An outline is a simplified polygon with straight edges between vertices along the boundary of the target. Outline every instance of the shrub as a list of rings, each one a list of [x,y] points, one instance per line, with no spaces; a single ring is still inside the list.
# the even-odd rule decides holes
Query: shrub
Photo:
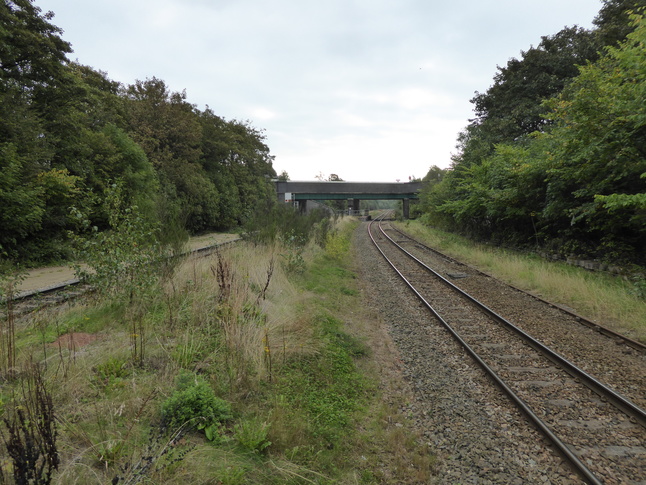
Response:
[[[328,233],[325,242],[325,251],[328,256],[334,259],[338,260],[347,253],[350,243],[349,239],[345,235],[335,231]]]
[[[218,431],[222,423],[232,418],[230,405],[225,401],[215,396],[214,391],[202,376],[182,371],[177,380],[177,388],[169,398],[162,404],[162,419],[164,424],[171,427],[178,427],[189,426],[204,431],[207,438],[212,441],[218,437]]]

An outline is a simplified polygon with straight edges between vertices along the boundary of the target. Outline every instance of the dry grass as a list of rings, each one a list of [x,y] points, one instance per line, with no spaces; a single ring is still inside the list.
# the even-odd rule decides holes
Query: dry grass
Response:
[[[267,247],[242,244],[205,259],[193,260],[181,267],[173,282],[174,287],[191,286],[189,319],[180,317],[180,321],[190,321],[190,326],[206,327],[215,326],[222,330],[227,348],[235,358],[244,362],[256,379],[266,379],[270,370],[269,363],[275,366],[295,355],[311,353],[317,351],[312,339],[312,330],[308,320],[298,313],[299,303],[305,297],[289,280],[280,261],[281,248],[277,246]]]
[[[61,465],[54,483],[107,483],[125,466],[130,466],[147,444],[158,420],[161,403],[172,393],[177,372],[183,367],[209,376],[214,388],[235,407],[245,401],[253,407],[261,407],[261,403],[249,403],[248,396],[253,395],[293,356],[317,353],[311,320],[300,308],[305,296],[290,281],[281,263],[282,248],[238,244],[210,257],[185,261],[154,297],[129,308],[115,308],[108,303],[78,305],[22,325],[18,336],[19,350],[17,368],[32,361],[39,362],[52,390],[59,426],[58,448],[61,456]],[[200,469],[213,475],[213,465],[204,463],[201,456],[212,451],[201,446],[187,458],[188,468],[182,467],[163,479],[165,483],[181,483],[187,476],[200,483],[193,470]],[[48,342],[77,331],[90,332],[95,337],[92,341],[53,346]],[[229,468],[221,455],[214,476],[229,476],[231,483],[244,467]],[[296,423],[280,422],[281,410],[277,408],[273,416],[277,431],[282,428],[293,437],[299,433]],[[11,402],[11,387],[2,386],[0,403]],[[134,342],[143,347],[141,361],[134,359],[133,348]],[[141,321],[135,329],[132,323],[135,318]]]
[[[333,366],[324,367],[324,375],[307,373],[318,362],[337,362],[329,357],[329,336],[347,332],[376,346],[382,345],[371,320],[359,310],[361,297],[346,254],[347,248],[339,239],[330,254],[312,245],[301,253],[308,266],[317,258],[319,275],[287,273],[289,247],[237,244],[209,257],[185,260],[161,287],[135,304],[104,302],[78,304],[18,326],[18,366],[38,361],[51,387],[59,429],[58,444],[61,462],[54,484],[109,484],[117,474],[123,478],[117,483],[253,483],[379,483],[377,472],[371,481],[369,471],[387,465],[395,476],[410,477],[414,468],[421,482],[431,473],[432,459],[425,448],[397,425],[407,420],[397,412],[400,402],[366,404],[368,411],[357,404],[352,413],[367,413],[363,434],[347,430],[323,429],[344,438],[331,447],[312,433],[314,416],[306,414],[304,401],[320,395],[298,396],[309,387],[309,379],[332,383],[330,392],[340,392],[334,385],[345,379],[362,387],[362,377],[335,374]],[[227,424],[223,443],[208,443],[203,432],[188,433],[174,450],[185,455],[179,461],[160,453],[169,448],[169,436],[158,437],[161,406],[176,389],[177,375],[184,370],[204,376],[217,396],[232,406],[235,421]],[[268,423],[266,439],[272,443],[267,456],[236,448],[235,426],[244,423]],[[359,358],[357,365],[362,374],[376,378],[392,358],[388,348],[382,348],[373,356]],[[49,344],[74,331],[93,335],[95,339],[58,347]],[[326,338],[321,338],[320,321],[337,320],[343,324]],[[154,467],[144,473],[138,468],[144,453],[155,454]],[[0,386],[0,403],[10,405],[12,382]],[[341,220],[336,233],[347,237],[354,230],[350,219]],[[286,376],[297,385],[287,391],[280,378]],[[388,373],[389,386],[397,386],[398,373]],[[372,398],[372,393],[347,398],[358,400]],[[133,344],[139,345],[141,359],[133,354]],[[344,347],[333,348],[334,359]],[[329,407],[324,412],[346,412]]]

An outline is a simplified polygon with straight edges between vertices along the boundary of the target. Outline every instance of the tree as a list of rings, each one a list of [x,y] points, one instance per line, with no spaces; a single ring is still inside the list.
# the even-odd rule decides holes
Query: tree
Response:
[[[9,0],[0,4],[0,54],[0,89],[4,93],[11,90],[15,90],[39,103],[46,101],[47,94],[53,91],[60,86],[60,81],[64,76],[64,67],[67,61],[66,54],[72,52],[71,46],[60,37],[62,30],[49,22],[55,16],[51,11],[41,15],[41,9],[33,5],[32,0]]]
[[[472,100],[476,116],[475,123],[479,125],[488,124],[483,128],[492,133],[492,142],[513,141],[524,135],[543,130],[548,122],[542,114],[544,110],[541,104],[544,99],[548,99],[560,93],[567,83],[578,74],[578,66],[597,58],[597,46],[593,33],[585,29],[574,26],[565,28],[553,36],[543,36],[539,45],[521,53],[521,59],[511,59],[504,68],[499,67],[492,86],[484,94],[478,93]]]
[[[274,197],[274,190],[270,181],[277,176],[272,165],[273,158],[265,141],[264,132],[253,127],[249,123],[235,120],[228,121],[216,115],[208,108],[199,115],[203,132],[201,164],[221,194],[219,227],[230,227],[236,224],[243,224],[265,199]]]
[[[40,229],[45,210],[42,189],[33,183],[26,183],[27,171],[25,159],[19,155],[15,146],[11,144],[3,144],[0,148],[0,204],[1,209],[0,216],[0,256],[15,258],[20,254],[20,246],[23,241]]]
[[[47,213],[46,204],[52,200],[48,195],[53,179],[45,177],[37,178],[39,174],[50,170],[54,149],[49,132],[49,122],[57,111],[56,99],[68,80],[66,69],[66,54],[72,51],[70,45],[60,38],[61,30],[49,22],[53,17],[51,11],[45,14],[29,0],[16,0],[1,3],[0,8],[0,198],[2,230],[0,237],[0,253],[6,257],[35,256],[34,246],[36,237],[42,229]]]
[[[426,220],[480,238],[519,245],[533,243],[544,245],[562,253],[575,253],[617,261],[643,262],[646,251],[646,113],[643,101],[646,97],[646,62],[643,46],[646,42],[646,22],[642,16],[633,16],[634,26],[626,41],[615,47],[608,48],[605,55],[597,61],[580,67],[580,74],[569,83],[559,96],[545,101],[543,108],[549,115],[551,128],[514,142],[496,144],[490,154],[481,155],[478,160],[467,157],[476,151],[466,151],[441,180],[425,190],[422,197]],[[467,132],[469,146],[474,147],[483,132],[473,128]]]
[[[629,34],[626,41],[617,47],[611,47],[599,62],[583,67],[580,75],[559,98],[548,104],[555,110],[551,117],[559,125],[550,135],[554,141],[550,155],[552,162],[548,175],[549,199],[545,211],[551,216],[561,213],[568,219],[570,233],[577,231],[583,232],[592,244],[601,245],[599,249],[619,256],[627,251],[644,253],[646,249],[646,208],[643,203],[646,192],[646,109],[643,102],[646,97],[646,60],[643,47],[646,42],[646,22],[643,16],[632,16],[634,31]]]
[[[631,13],[637,13],[646,7],[646,0],[603,0],[603,5],[593,22],[597,28],[595,33],[597,37],[600,46],[611,46],[616,47],[620,42],[624,41],[629,33],[633,31],[634,26],[630,19]]]
[[[163,81],[154,77],[145,81],[138,81],[124,90],[123,94],[126,100],[126,115],[129,127],[128,131],[136,143],[142,147],[157,173],[164,193],[173,197],[177,203],[176,209],[181,213],[172,217],[179,217],[185,220],[187,229],[196,232],[215,227],[218,220],[219,193],[216,187],[204,171],[200,162],[201,156],[202,128],[195,107],[186,101],[186,92],[170,92]]]
[[[193,232],[228,228],[243,222],[261,202],[274,196],[270,180],[276,176],[263,130],[251,126],[249,122],[227,121],[215,115],[208,108],[203,114],[187,101],[186,92],[171,92],[163,81],[155,77],[126,86],[109,79],[105,73],[67,60],[71,46],[61,38],[62,30],[52,24],[53,12],[44,13],[29,0],[7,0],[0,5],[0,205],[0,257],[45,259],[64,258],[69,230],[76,231],[79,220],[86,220],[101,231],[110,227],[110,215],[101,199],[115,183],[119,186],[121,200],[152,225],[161,220],[173,226],[164,228],[159,234],[177,234],[183,226]]]

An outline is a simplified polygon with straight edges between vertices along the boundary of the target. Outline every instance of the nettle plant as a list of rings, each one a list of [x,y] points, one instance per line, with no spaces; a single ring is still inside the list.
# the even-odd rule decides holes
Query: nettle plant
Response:
[[[289,273],[302,273],[305,269],[306,264],[303,255],[304,250],[308,240],[307,235],[301,234],[292,229],[280,238],[285,248],[285,252],[281,255],[284,259],[284,264],[285,270]]]

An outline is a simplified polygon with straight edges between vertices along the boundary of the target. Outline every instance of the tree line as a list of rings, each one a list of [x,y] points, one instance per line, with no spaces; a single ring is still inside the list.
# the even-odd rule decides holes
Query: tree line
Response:
[[[448,170],[432,166],[424,179],[427,183],[421,197],[420,210],[424,221],[480,240],[518,247],[533,247],[564,256],[573,254],[615,262],[646,264],[646,24],[644,16],[646,0],[604,0],[592,30],[568,26],[556,34],[542,37],[541,42],[499,68],[487,92],[477,93],[472,100],[475,116],[458,136],[457,151]]]
[[[162,80],[154,77],[127,85],[109,79],[105,72],[68,60],[71,45],[62,38],[62,30],[52,23],[53,12],[44,12],[30,0],[5,0],[0,7],[0,259],[34,263],[69,258],[69,238],[88,226],[99,232],[110,227],[109,204],[105,204],[106,194],[119,193],[120,205],[136,210],[147,222],[165,227],[161,234],[180,231],[192,233],[230,228],[246,222],[259,202],[274,196],[270,179],[276,176],[263,131],[254,127],[247,121],[227,120],[215,114],[208,106],[202,111],[187,100],[186,92],[172,92]]]

